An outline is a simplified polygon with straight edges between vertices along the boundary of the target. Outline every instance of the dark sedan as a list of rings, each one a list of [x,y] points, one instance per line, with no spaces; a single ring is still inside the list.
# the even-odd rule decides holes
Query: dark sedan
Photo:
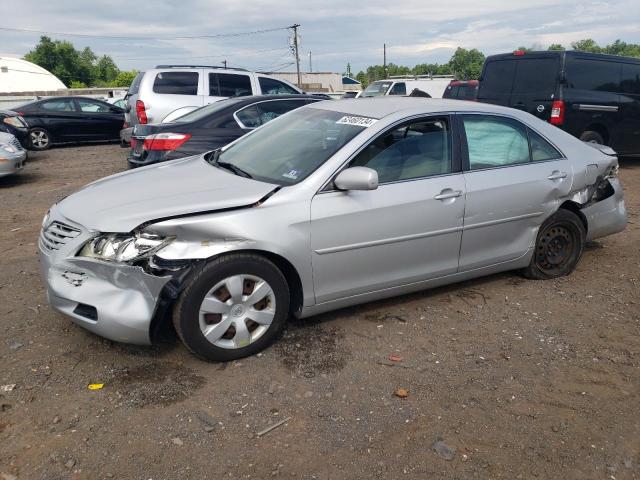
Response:
[[[0,132],[3,132],[14,135],[19,141],[23,148],[30,148],[30,141],[28,125],[24,119],[16,112],[8,110],[0,110]]]
[[[170,123],[154,124],[138,124],[134,128],[131,140],[131,148],[128,160],[131,167],[136,167],[197,154],[222,147],[252,130],[285,113],[308,104],[322,100],[308,95],[266,95],[262,96],[238,97],[216,102],[189,113]]]
[[[16,108],[17,112],[28,122],[32,150],[46,150],[53,144],[75,142],[118,140],[120,131],[124,122],[124,109],[103,101],[85,97],[53,97],[25,104]]]

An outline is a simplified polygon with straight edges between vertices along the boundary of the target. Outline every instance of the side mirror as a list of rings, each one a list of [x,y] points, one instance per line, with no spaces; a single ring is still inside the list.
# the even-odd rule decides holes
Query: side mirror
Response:
[[[334,181],[336,188],[340,190],[374,190],[378,188],[378,175],[376,171],[370,168],[364,167],[352,167],[344,170],[338,174]]]

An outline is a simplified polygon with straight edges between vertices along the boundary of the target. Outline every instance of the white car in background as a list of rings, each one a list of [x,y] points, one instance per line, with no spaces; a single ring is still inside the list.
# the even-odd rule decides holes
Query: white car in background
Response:
[[[393,76],[388,79],[376,81],[368,85],[366,89],[359,93],[356,98],[362,98],[382,96],[405,96],[410,95],[413,90],[417,89],[428,94],[432,98],[442,98],[447,87],[454,77],[450,75],[436,75],[432,76],[426,75],[419,75],[417,76]]]
[[[0,131],[0,177],[7,176],[16,173],[22,169],[27,158],[27,151],[22,146],[18,140],[14,135]]]

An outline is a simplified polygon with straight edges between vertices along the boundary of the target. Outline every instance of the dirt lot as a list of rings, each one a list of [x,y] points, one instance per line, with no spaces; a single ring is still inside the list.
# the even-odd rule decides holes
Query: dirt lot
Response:
[[[91,335],[48,307],[40,281],[36,242],[42,216],[53,202],[94,179],[126,169],[125,154],[116,144],[61,148],[34,155],[22,175],[0,180],[0,386],[0,479],[134,479],[273,478],[336,479],[452,478],[633,479],[640,477],[640,159],[622,162],[621,176],[626,187],[630,224],[624,233],[590,244],[575,274],[556,281],[527,281],[511,273],[331,313],[311,321],[293,321],[281,342],[259,356],[228,364],[208,364],[195,359],[176,341],[151,348],[122,346]],[[261,437],[256,433],[289,416],[291,420]],[[409,391],[405,400],[392,395],[397,387]],[[102,390],[88,390],[90,383],[104,383]],[[402,362],[388,361],[390,354],[401,356]]]

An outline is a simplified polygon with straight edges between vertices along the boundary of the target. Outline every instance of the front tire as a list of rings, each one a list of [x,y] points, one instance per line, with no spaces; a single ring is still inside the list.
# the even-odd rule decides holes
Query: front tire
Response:
[[[560,209],[542,224],[538,233],[534,253],[529,266],[522,271],[525,277],[533,279],[550,279],[568,275],[575,269],[584,249],[586,234],[586,229],[579,217],[574,213],[565,209]]]
[[[52,138],[50,133],[46,129],[38,127],[30,129],[30,137],[32,149],[38,151],[42,151],[46,150],[50,148],[52,143]]]
[[[200,358],[210,361],[229,361],[252,355],[266,348],[280,335],[286,323],[289,312],[290,295],[287,282],[283,274],[272,262],[261,256],[252,254],[230,254],[214,260],[190,280],[181,295],[174,311],[173,324],[179,336],[187,348]]]

